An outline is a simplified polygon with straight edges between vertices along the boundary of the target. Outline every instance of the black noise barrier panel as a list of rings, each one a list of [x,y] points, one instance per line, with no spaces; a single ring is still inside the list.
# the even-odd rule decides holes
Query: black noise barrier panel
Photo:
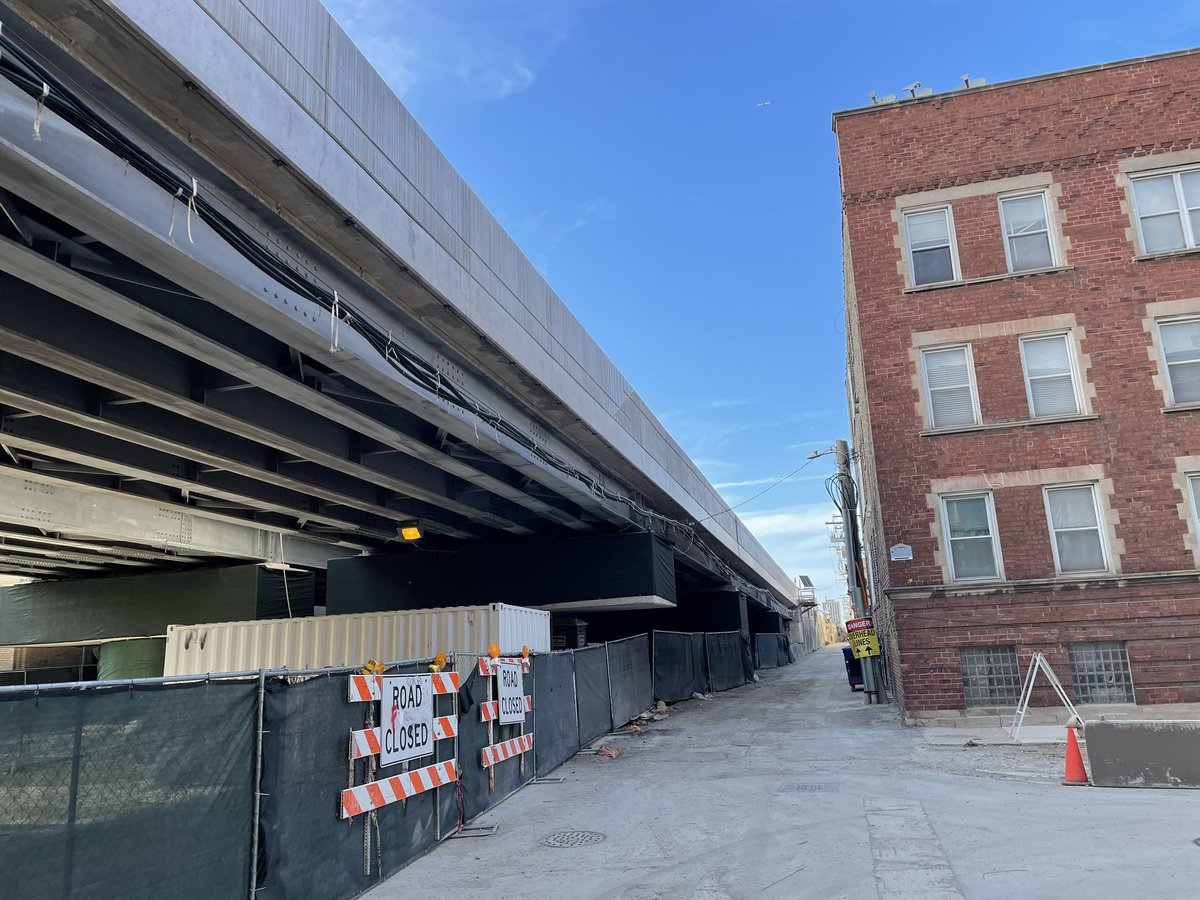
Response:
[[[703,635],[655,630],[652,634],[652,661],[654,698],[670,703],[690,699],[694,693],[705,693],[707,686],[703,663]]]
[[[780,667],[789,664],[788,648],[786,636],[779,633],[760,633],[755,636],[756,651],[758,667],[763,669]]]
[[[706,637],[705,633],[691,633],[693,663],[695,670],[695,690],[700,693],[709,693],[710,685],[707,662]]]
[[[576,700],[574,651],[537,655],[534,662],[538,688],[533,713],[535,739],[536,775],[545,775],[574,755],[580,747],[580,739]]]
[[[488,723],[481,721],[479,705],[487,700],[487,684],[490,679],[493,684],[492,698],[497,698],[495,679],[481,676],[476,666],[460,687],[459,757],[462,814],[464,823],[470,821],[535,778],[535,755],[540,737],[534,729],[534,716],[527,712],[524,724],[499,725],[496,721]],[[531,731],[534,735],[534,750],[499,762],[494,765],[494,781],[489,790],[489,769],[482,766],[482,752],[484,747],[519,737]],[[536,667],[523,675],[524,693],[534,697],[534,706],[538,704],[538,695],[534,690]],[[489,723],[492,728],[489,740]]]
[[[748,683],[743,658],[744,648],[741,634],[737,632],[723,632],[721,633],[709,633],[705,635],[710,686],[712,691],[724,691]]]
[[[354,785],[364,784],[370,757],[349,761],[349,732],[366,727],[368,707],[377,709],[380,704],[347,701],[349,675],[341,673],[306,677],[269,677],[265,693],[258,900],[307,897],[344,898],[356,895],[426,852],[435,844],[435,806],[441,793],[454,800],[454,786],[426,792],[381,808],[346,821],[339,816],[341,791],[346,788],[353,768]],[[453,756],[452,741],[437,741],[437,754],[408,761],[413,770]],[[434,715],[450,715],[453,697],[435,697]],[[376,781],[402,772],[401,765],[376,769]],[[425,666],[409,665],[390,670],[388,674],[424,673]],[[371,829],[370,849],[364,852],[364,828]]]
[[[581,747],[610,732],[613,726],[609,684],[608,649],[602,645],[574,650],[575,682],[579,743]]]
[[[614,727],[620,727],[653,705],[652,677],[650,659],[649,634],[607,643],[609,667],[609,684],[612,706],[612,722]]]
[[[0,693],[0,897],[10,900],[40,900],[47,897],[200,900],[216,897],[249,896],[253,756],[258,686],[256,679],[174,684],[123,684],[94,688],[42,688]]]

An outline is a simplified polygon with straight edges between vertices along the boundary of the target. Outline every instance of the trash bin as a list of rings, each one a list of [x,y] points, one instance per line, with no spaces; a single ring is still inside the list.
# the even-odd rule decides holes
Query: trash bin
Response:
[[[862,669],[860,660],[853,657],[852,651],[849,646],[842,647],[848,681],[852,691],[864,689],[864,685]]]

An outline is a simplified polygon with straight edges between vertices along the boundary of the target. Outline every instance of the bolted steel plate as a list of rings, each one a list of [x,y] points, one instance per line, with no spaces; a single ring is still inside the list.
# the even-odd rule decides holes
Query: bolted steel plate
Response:
[[[557,848],[572,848],[593,845],[602,842],[606,836],[602,833],[591,831],[584,831],[568,830],[551,834],[542,839],[542,843],[547,846]]]

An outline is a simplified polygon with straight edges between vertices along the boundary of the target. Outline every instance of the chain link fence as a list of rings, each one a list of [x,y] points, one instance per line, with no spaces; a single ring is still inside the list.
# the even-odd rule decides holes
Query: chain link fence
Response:
[[[456,739],[439,742],[436,760],[457,759],[459,778],[451,784],[349,821],[338,817],[340,791],[374,778],[365,771],[369,761],[349,759],[350,733],[373,722],[368,704],[348,701],[350,667],[310,672],[243,673],[200,680],[156,679],[49,686],[0,687],[0,900],[42,900],[46,898],[212,900],[216,898],[336,898],[353,896],[433,847],[439,840],[610,729],[645,710],[653,701],[649,635],[537,659],[523,682],[535,710],[524,725],[488,725],[479,708],[493,697],[487,680],[468,662],[457,695],[436,698],[434,716],[457,716]],[[713,662],[714,690],[744,683],[742,637],[731,635],[680,635],[691,652]],[[480,760],[484,746],[517,738],[528,729],[538,732],[533,754],[520,754],[485,769]],[[388,673],[426,673],[428,660],[392,664]]]
[[[114,896],[182,900],[246,896],[249,868],[248,836],[252,812],[252,743],[257,697],[257,678],[180,684],[99,683],[95,686],[0,691],[0,897],[17,900],[52,897],[106,898]]]

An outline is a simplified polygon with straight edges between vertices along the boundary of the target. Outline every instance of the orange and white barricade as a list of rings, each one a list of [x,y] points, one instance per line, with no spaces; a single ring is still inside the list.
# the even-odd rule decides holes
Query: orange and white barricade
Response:
[[[376,718],[373,711],[368,715],[367,727],[350,732],[348,749],[350,761],[378,756],[386,764],[403,763],[435,754],[437,741],[455,740],[455,757],[348,788],[340,793],[340,818],[347,819],[458,781],[457,757],[459,672],[451,671],[399,675],[355,674],[348,676],[347,697],[349,702],[380,702],[380,725],[371,724]],[[442,695],[454,696],[454,713],[448,716],[433,716],[433,698]],[[389,698],[393,706],[390,724],[384,720]],[[415,719],[398,715],[406,704],[408,715],[417,710]],[[374,775],[376,763],[372,758],[368,769]],[[388,754],[393,757],[393,763],[387,763]]]

